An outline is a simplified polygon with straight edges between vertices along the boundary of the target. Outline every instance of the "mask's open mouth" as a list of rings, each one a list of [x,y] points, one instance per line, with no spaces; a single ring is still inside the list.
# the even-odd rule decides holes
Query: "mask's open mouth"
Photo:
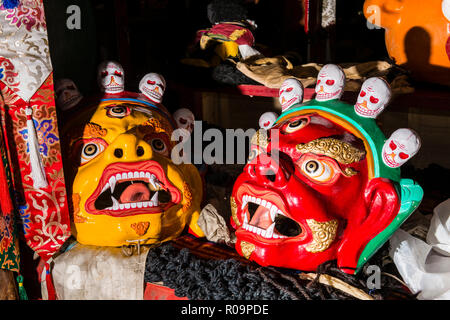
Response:
[[[366,116],[372,116],[376,114],[379,110],[378,109],[374,110],[369,109],[361,104],[360,103],[356,103],[355,107],[359,113],[360,113]]]
[[[329,93],[325,92],[318,92],[316,95],[316,99],[331,99],[335,97],[339,94],[340,94],[341,90],[337,90],[337,91]]]
[[[281,239],[299,236],[302,232],[301,226],[294,220],[286,216],[274,203],[261,198],[245,194],[242,198],[242,202],[241,211],[243,215],[243,221],[242,228],[249,232],[260,236],[266,239]]]
[[[142,90],[149,96],[154,99],[158,101],[161,99],[161,94],[159,94],[153,91],[146,87],[143,87]]]
[[[94,192],[86,202],[86,208],[88,213],[95,214],[103,214],[115,216],[126,216],[140,214],[160,213],[165,211],[173,205],[179,203],[181,199],[181,195],[177,188],[168,181],[162,168],[159,164],[153,161],[146,161],[146,162],[126,164],[124,163],[112,164],[105,169],[99,184]]]

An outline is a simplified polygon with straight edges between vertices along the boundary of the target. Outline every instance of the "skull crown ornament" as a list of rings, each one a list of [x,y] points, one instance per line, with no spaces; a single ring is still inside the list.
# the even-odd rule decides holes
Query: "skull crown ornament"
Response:
[[[295,104],[281,114],[269,130],[260,129],[252,140],[250,156],[246,165],[234,184],[231,199],[231,224],[236,230],[236,249],[239,254],[263,266],[268,265],[310,271],[329,260],[337,260],[338,268],[347,273],[356,273],[389,238],[419,205],[423,195],[423,189],[413,181],[401,178],[399,165],[410,159],[419,149],[420,143],[416,134],[408,129],[399,129],[388,140],[378,127],[374,118],[368,118],[357,113],[354,107],[337,99],[319,101],[314,99],[302,104]],[[327,67],[326,77],[318,77],[319,91],[327,92],[321,88],[322,81],[335,80],[329,84],[335,88],[325,89],[335,97],[339,96],[344,84],[334,85],[343,78],[338,68]],[[370,94],[377,97],[384,93],[383,88],[375,86]],[[386,162],[384,158],[392,158],[393,162]]]
[[[171,139],[171,134],[179,127],[173,118],[162,104],[157,104],[142,94],[117,90],[107,87],[113,82],[123,88],[124,73],[116,64],[105,66],[101,66],[98,70],[107,70],[108,74],[100,78],[105,90],[105,95],[98,101],[84,107],[82,112],[67,125],[62,133],[66,176],[70,190],[75,235],[78,242],[86,245],[107,246],[121,246],[136,242],[143,244],[153,244],[176,238],[188,227],[190,232],[197,236],[204,236],[197,224],[202,196],[202,180],[196,167],[191,164],[174,164],[170,156],[174,143]],[[120,77],[110,73],[120,71]],[[116,93],[111,95],[107,91]]]
[[[345,79],[345,75],[343,71],[339,66],[332,64],[328,64],[323,66],[319,73],[317,77],[317,81],[315,89],[317,101],[327,101],[337,99],[341,97],[344,91]]]
[[[391,91],[389,86],[387,82],[381,78],[373,77],[366,80],[363,84],[358,96],[357,101],[355,105],[355,111],[358,115],[362,117],[375,118],[381,113],[389,102],[391,97]]]
[[[155,73],[147,73],[141,80],[139,84],[139,89],[147,98],[156,103],[161,103],[164,93],[166,85],[166,81],[162,75]]]
[[[107,94],[119,94],[123,92],[125,88],[124,70],[121,64],[117,62],[113,61],[104,61],[98,66],[97,80],[100,87],[101,91]]]
[[[302,83],[298,80],[293,78],[287,78],[283,83],[280,88],[279,93],[279,101],[282,107],[282,112],[284,112],[293,105],[298,104],[303,102],[304,90]]]

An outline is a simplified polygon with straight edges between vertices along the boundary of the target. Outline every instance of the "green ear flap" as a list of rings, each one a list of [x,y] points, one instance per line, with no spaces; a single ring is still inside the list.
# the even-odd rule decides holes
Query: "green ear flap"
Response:
[[[423,189],[411,179],[401,179],[399,183],[401,198],[401,206],[399,212],[391,224],[368,243],[364,249],[358,260],[357,267],[355,273],[358,273],[362,267],[372,256],[392,235],[406,220],[417,208],[419,206],[424,194]]]

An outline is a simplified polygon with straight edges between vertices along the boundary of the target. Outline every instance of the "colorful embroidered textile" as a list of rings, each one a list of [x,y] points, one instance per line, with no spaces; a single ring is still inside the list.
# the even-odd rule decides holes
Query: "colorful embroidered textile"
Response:
[[[47,79],[52,70],[47,35],[47,31],[43,4],[42,0],[22,0],[17,8],[9,9],[5,9],[4,5],[0,5],[0,80],[6,84],[24,100],[28,101],[41,86],[45,79]]]
[[[43,0],[21,0],[16,7],[0,5],[0,88],[2,99],[0,106],[1,118],[1,130],[3,134],[4,148],[0,152],[9,168],[5,176],[11,175],[10,184],[16,213],[20,218],[26,243],[45,261],[44,278],[48,287],[48,298],[54,298],[51,281],[48,275],[52,257],[70,235],[70,222],[62,164],[54,94],[52,68],[50,57]],[[10,269],[18,269],[18,247],[13,245],[15,236],[11,236],[14,227],[14,213],[4,214],[0,222],[0,238],[2,242],[0,249],[0,261]],[[45,183],[37,184],[34,167],[38,162]],[[3,184],[0,174],[0,191]],[[31,115],[26,113],[31,111]]]
[[[213,26],[211,29],[199,31],[200,34],[206,34],[213,39],[223,41],[233,41],[240,45],[246,45],[253,46],[255,42],[252,32],[248,29],[239,25],[235,24],[227,23],[222,23]]]
[[[30,178],[30,157],[28,153],[26,117],[25,110],[28,104],[21,99],[9,88],[0,82],[0,88],[5,99],[6,107],[1,110],[4,115],[2,125],[4,129],[13,169],[14,186],[19,213],[22,221],[23,229],[28,245],[46,261],[58,250],[70,234],[70,226],[63,170],[62,165],[56,115],[56,109],[53,96],[53,80],[51,75],[31,99],[30,104],[33,110],[33,120],[39,141],[41,155],[45,169],[48,186],[42,189],[35,189]]]
[[[12,192],[12,184],[9,164],[2,131],[0,131],[0,150],[1,164],[0,169],[2,178],[0,182],[6,185],[1,188],[2,202],[8,202],[10,208],[6,209],[1,205],[0,220],[0,268],[18,272],[20,263],[16,223],[16,218],[12,206],[11,196]],[[3,110],[4,103],[2,97],[0,97],[0,105]]]

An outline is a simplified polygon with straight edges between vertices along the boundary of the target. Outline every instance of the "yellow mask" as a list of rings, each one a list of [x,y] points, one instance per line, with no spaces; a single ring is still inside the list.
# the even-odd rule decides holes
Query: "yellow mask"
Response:
[[[68,159],[65,164],[77,170],[71,172],[73,177],[72,194],[73,219],[77,241],[85,245],[112,246],[126,245],[139,240],[141,244],[153,244],[173,239],[179,236],[187,225],[195,235],[204,236],[197,224],[202,196],[202,181],[196,168],[190,164],[175,165],[169,157],[173,144],[170,138],[174,128],[172,119],[164,110],[145,101],[132,98],[103,99],[99,105],[84,112],[78,121],[72,121],[71,126],[67,128],[65,136],[68,140]]]

